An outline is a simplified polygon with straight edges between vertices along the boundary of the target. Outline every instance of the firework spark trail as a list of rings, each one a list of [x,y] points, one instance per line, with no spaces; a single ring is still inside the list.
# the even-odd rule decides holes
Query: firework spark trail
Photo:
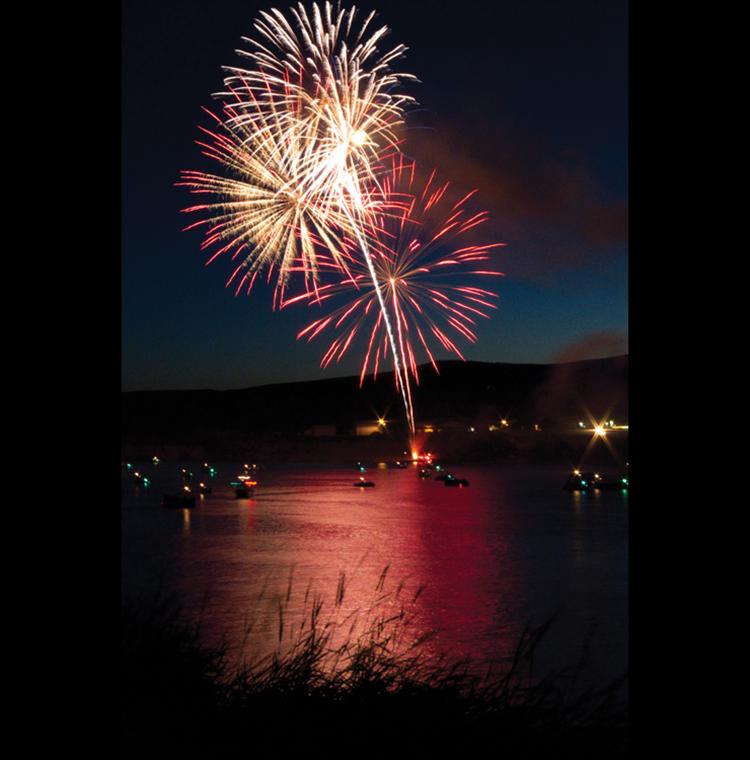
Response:
[[[312,20],[301,2],[291,11],[297,23],[298,33],[278,10],[263,12],[255,27],[270,47],[245,38],[255,48],[254,52],[237,51],[253,60],[258,67],[272,72],[272,81],[285,85],[275,93],[271,88],[270,97],[284,107],[288,102],[288,81],[298,79],[297,101],[321,146],[322,159],[317,161],[308,178],[308,194],[333,194],[349,223],[348,230],[357,240],[368,268],[391,346],[397,388],[401,392],[411,434],[415,432],[413,412],[407,393],[408,381],[401,363],[391,322],[363,229],[368,222],[363,197],[363,184],[379,184],[378,176],[385,150],[397,148],[395,127],[402,122],[403,106],[414,98],[391,92],[403,79],[414,79],[413,75],[389,72],[389,65],[407,50],[401,44],[377,59],[377,43],[387,32],[385,25],[364,38],[374,12],[366,18],[351,47],[346,43],[351,37],[356,8],[332,12],[332,4],[327,2],[322,12],[318,3],[312,6]],[[253,73],[231,68],[232,75],[226,82],[252,89]],[[269,92],[267,77],[263,77],[264,92]]]
[[[407,373],[400,360],[392,327],[364,230],[372,225],[371,208],[362,201],[373,185],[377,189],[383,160],[399,150],[396,128],[403,123],[403,108],[414,99],[393,91],[413,75],[391,71],[391,64],[407,50],[401,44],[380,56],[377,46],[388,30],[385,26],[368,32],[374,10],[355,31],[356,7],[345,10],[328,2],[323,6],[313,3],[309,12],[300,2],[291,10],[296,30],[279,10],[263,11],[254,25],[261,41],[243,38],[253,50],[236,52],[252,62],[253,68],[226,67],[225,90],[215,95],[223,101],[224,119],[215,117],[223,133],[203,130],[214,142],[200,143],[206,155],[221,163],[231,178],[197,172],[182,172],[182,184],[193,192],[220,196],[219,202],[197,205],[184,210],[205,212],[209,218],[188,227],[209,224],[202,248],[222,244],[209,261],[232,251],[232,260],[245,253],[227,284],[244,268],[236,293],[249,281],[248,293],[261,267],[278,268],[277,293],[281,302],[289,274],[300,269],[304,272],[306,290],[318,277],[319,263],[313,239],[322,238],[336,266],[346,270],[347,264],[341,252],[340,233],[357,240],[369,272],[391,346],[397,385],[401,391],[412,434],[415,426],[407,393]]]
[[[416,432],[415,422],[407,373],[400,361],[395,339],[375,267],[366,242],[357,225],[353,225],[367,265],[371,280],[379,305],[384,324],[390,341],[394,365],[394,374],[398,390],[402,395],[410,433],[412,439]]]
[[[370,216],[374,224],[368,235],[373,241],[373,265],[380,281],[389,283],[387,298],[395,316],[399,350],[404,364],[405,392],[409,401],[409,414],[414,421],[409,372],[419,384],[417,357],[421,348],[437,372],[438,367],[428,339],[432,337],[442,349],[464,358],[455,340],[476,341],[475,326],[478,318],[489,319],[489,310],[496,309],[497,294],[475,283],[492,276],[502,276],[501,272],[479,266],[503,243],[472,244],[466,239],[467,233],[487,221],[487,212],[469,215],[467,204],[475,190],[453,203],[448,194],[449,182],[434,186],[434,171],[420,192],[414,190],[414,163],[393,159],[389,176],[382,183],[383,199],[372,208],[387,208],[390,213]],[[367,273],[362,264],[352,259],[348,275],[318,288],[317,293],[307,293],[288,300],[285,306],[303,300],[311,306],[345,302],[301,330],[297,337],[311,340],[330,329],[337,333],[321,361],[322,367],[341,359],[350,347],[356,334],[370,334],[360,373],[360,386],[374,357],[374,376],[379,366],[382,322],[380,313],[373,322],[376,290],[367,288]],[[320,259],[321,268],[334,269],[333,261],[324,255]]]

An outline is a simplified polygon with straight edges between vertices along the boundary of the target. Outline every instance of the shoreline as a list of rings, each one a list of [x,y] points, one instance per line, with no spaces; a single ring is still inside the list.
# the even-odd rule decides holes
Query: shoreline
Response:
[[[154,455],[164,462],[193,460],[228,461],[252,460],[259,462],[279,461],[295,465],[346,465],[357,461],[384,462],[404,461],[411,458],[402,440],[387,435],[324,437],[271,435],[253,436],[230,433],[180,441],[157,442],[153,440],[122,441],[122,460],[150,460]],[[514,432],[439,433],[417,436],[419,450],[432,451],[440,461],[459,464],[557,464],[572,466],[583,462],[596,466],[624,464],[628,458],[628,431],[618,431],[608,434],[606,444],[598,441],[591,447],[591,433],[512,431]]]

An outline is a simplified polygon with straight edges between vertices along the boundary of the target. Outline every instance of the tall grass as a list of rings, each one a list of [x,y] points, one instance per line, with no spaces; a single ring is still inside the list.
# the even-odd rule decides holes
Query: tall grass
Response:
[[[402,752],[459,751],[467,757],[486,745],[508,757],[625,757],[627,713],[619,697],[623,679],[602,689],[582,691],[576,687],[585,669],[585,659],[541,678],[534,675],[535,652],[554,623],[553,618],[538,626],[527,626],[519,638],[512,661],[478,670],[474,663],[437,654],[427,643],[432,635],[415,633],[412,609],[423,589],[407,593],[404,582],[386,590],[387,567],[378,581],[372,605],[343,614],[347,578],[342,572],[332,602],[306,588],[302,620],[292,623],[288,613],[293,591],[292,575],[285,592],[274,599],[278,616],[277,647],[268,655],[252,658],[252,625],[239,657],[225,642],[213,648],[202,643],[199,626],[186,622],[174,600],[159,598],[124,605],[122,622],[123,756],[143,756],[145,747],[186,757],[242,757],[275,755],[284,750],[324,749],[338,757],[371,752],[399,756]]]

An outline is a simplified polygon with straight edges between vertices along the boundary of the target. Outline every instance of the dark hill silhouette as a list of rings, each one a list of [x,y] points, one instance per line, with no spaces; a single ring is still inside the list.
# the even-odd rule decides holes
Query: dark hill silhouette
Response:
[[[250,433],[297,436],[315,424],[334,424],[341,433],[350,432],[356,420],[370,420],[384,414],[394,421],[403,419],[403,407],[395,389],[393,373],[384,373],[375,381],[368,378],[361,389],[356,376],[260,386],[237,390],[143,391],[122,393],[122,432],[124,441],[197,439],[201,434]],[[628,356],[549,365],[439,361],[440,375],[429,365],[420,366],[420,383],[414,394],[416,417],[421,423],[460,420],[492,421],[507,416],[522,426],[537,421],[548,426],[575,418],[584,419],[586,410],[599,417],[606,414],[620,419],[627,418],[627,390]]]

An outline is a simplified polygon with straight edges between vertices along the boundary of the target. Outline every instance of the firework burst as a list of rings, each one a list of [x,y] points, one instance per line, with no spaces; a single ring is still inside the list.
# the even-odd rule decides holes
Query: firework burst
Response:
[[[398,351],[415,381],[419,383],[418,364],[422,355],[437,369],[435,351],[441,349],[464,358],[458,344],[464,340],[475,343],[477,322],[487,318],[496,307],[497,294],[485,286],[486,279],[503,275],[487,264],[492,251],[505,243],[472,243],[469,233],[488,220],[488,212],[470,213],[466,204],[476,191],[472,191],[456,202],[450,195],[448,182],[436,183],[434,170],[423,186],[415,188],[415,164],[393,159],[390,171],[380,184],[385,198],[373,200],[374,208],[387,206],[389,214],[372,213],[372,259],[378,280],[383,283],[386,306],[394,316]],[[326,315],[311,322],[296,337],[310,341],[325,333],[335,333],[320,362],[323,367],[341,360],[359,335],[367,342],[360,374],[360,385],[371,367],[374,376],[389,354],[389,342],[367,268],[352,257],[348,273],[317,289],[287,300],[284,305],[299,301],[331,309]],[[322,256],[321,265],[334,271],[333,261]],[[407,397],[411,398],[407,377]]]
[[[374,11],[357,28],[355,7],[346,11],[327,2],[323,6],[313,3],[309,12],[301,3],[290,10],[296,29],[278,9],[261,13],[254,26],[261,39],[243,38],[253,49],[236,51],[252,62],[252,68],[226,67],[225,90],[215,95],[223,101],[223,118],[216,117],[219,130],[205,130],[211,141],[200,143],[207,155],[221,163],[224,175],[185,171],[180,182],[194,193],[211,195],[218,200],[190,207],[186,212],[204,212],[206,218],[188,227],[207,225],[203,248],[219,245],[209,262],[226,252],[239,261],[228,284],[245,268],[237,292],[247,283],[249,292],[260,269],[268,267],[270,280],[274,266],[278,266],[277,292],[282,292],[291,271],[303,270],[306,280],[317,279],[319,266],[312,237],[317,236],[324,242],[335,266],[347,271],[337,238],[341,234],[356,242],[366,263],[392,350],[396,380],[408,412],[404,378],[390,319],[370,252],[365,229],[372,226],[373,190],[385,198],[378,179],[385,159],[397,149],[396,129],[403,121],[403,108],[413,98],[393,92],[401,82],[414,76],[391,71],[391,64],[407,50],[402,44],[381,55],[377,48],[388,27],[369,30]]]
[[[385,158],[397,148],[396,128],[403,122],[403,106],[414,99],[391,91],[410,74],[391,73],[389,65],[407,49],[401,45],[380,56],[376,46],[388,29],[383,26],[367,34],[374,12],[356,29],[356,8],[334,11],[329,2],[322,8],[315,3],[309,13],[301,3],[290,11],[297,24],[296,30],[278,10],[262,13],[255,26],[261,41],[243,38],[254,50],[237,52],[254,63],[252,70],[226,66],[225,89],[215,95],[222,101],[221,118],[206,109],[216,122],[212,129],[200,128],[207,140],[197,141],[204,154],[221,164],[222,174],[183,170],[179,184],[198,194],[212,196],[212,201],[183,209],[188,213],[199,212],[204,218],[185,229],[206,226],[203,249],[216,247],[207,264],[226,252],[239,262],[229,281],[245,268],[237,293],[260,269],[277,267],[278,283],[285,284],[291,271],[303,271],[307,277],[316,277],[319,269],[312,236],[322,239],[338,266],[343,264],[340,252],[340,233],[358,238],[366,254],[367,242],[361,235],[368,209],[362,200],[372,184],[377,185]]]
[[[273,116],[258,104],[256,125],[234,121],[235,111],[232,105],[226,103],[223,108],[224,120],[205,109],[216,121],[214,129],[200,128],[207,139],[198,142],[204,154],[220,163],[223,170],[221,175],[195,171],[183,171],[179,186],[187,187],[192,193],[212,196],[212,201],[185,208],[184,213],[200,213],[206,217],[188,226],[184,230],[206,226],[202,249],[216,248],[206,263],[210,263],[223,254],[229,254],[233,261],[239,260],[227,282],[228,287],[242,270],[235,294],[246,285],[249,293],[260,269],[267,268],[269,277],[277,270],[279,285],[283,287],[291,270],[301,263],[306,279],[317,273],[316,241],[325,245],[334,261],[340,261],[340,232],[348,223],[348,219],[330,199],[308,194],[305,182],[305,165],[315,150],[315,143],[307,138],[303,125],[282,129]],[[265,128],[258,128],[262,117]]]
[[[250,59],[254,68],[225,67],[227,92],[219,93],[220,97],[237,99],[235,122],[255,128],[259,118],[257,103],[272,112],[281,126],[296,130],[301,122],[305,126],[306,138],[316,148],[307,155],[306,168],[306,193],[334,198],[346,209],[363,213],[363,186],[377,182],[384,158],[398,147],[397,127],[402,124],[404,107],[415,99],[396,90],[403,81],[416,79],[412,74],[391,71],[391,64],[405,53],[406,46],[398,45],[381,55],[377,45],[388,32],[386,25],[372,30],[373,10],[357,28],[355,7],[345,10],[326,2],[322,7],[314,2],[309,12],[301,3],[289,10],[297,28],[277,9],[262,13],[254,25],[261,41],[243,38],[251,47],[251,51],[237,50],[238,55]]]

